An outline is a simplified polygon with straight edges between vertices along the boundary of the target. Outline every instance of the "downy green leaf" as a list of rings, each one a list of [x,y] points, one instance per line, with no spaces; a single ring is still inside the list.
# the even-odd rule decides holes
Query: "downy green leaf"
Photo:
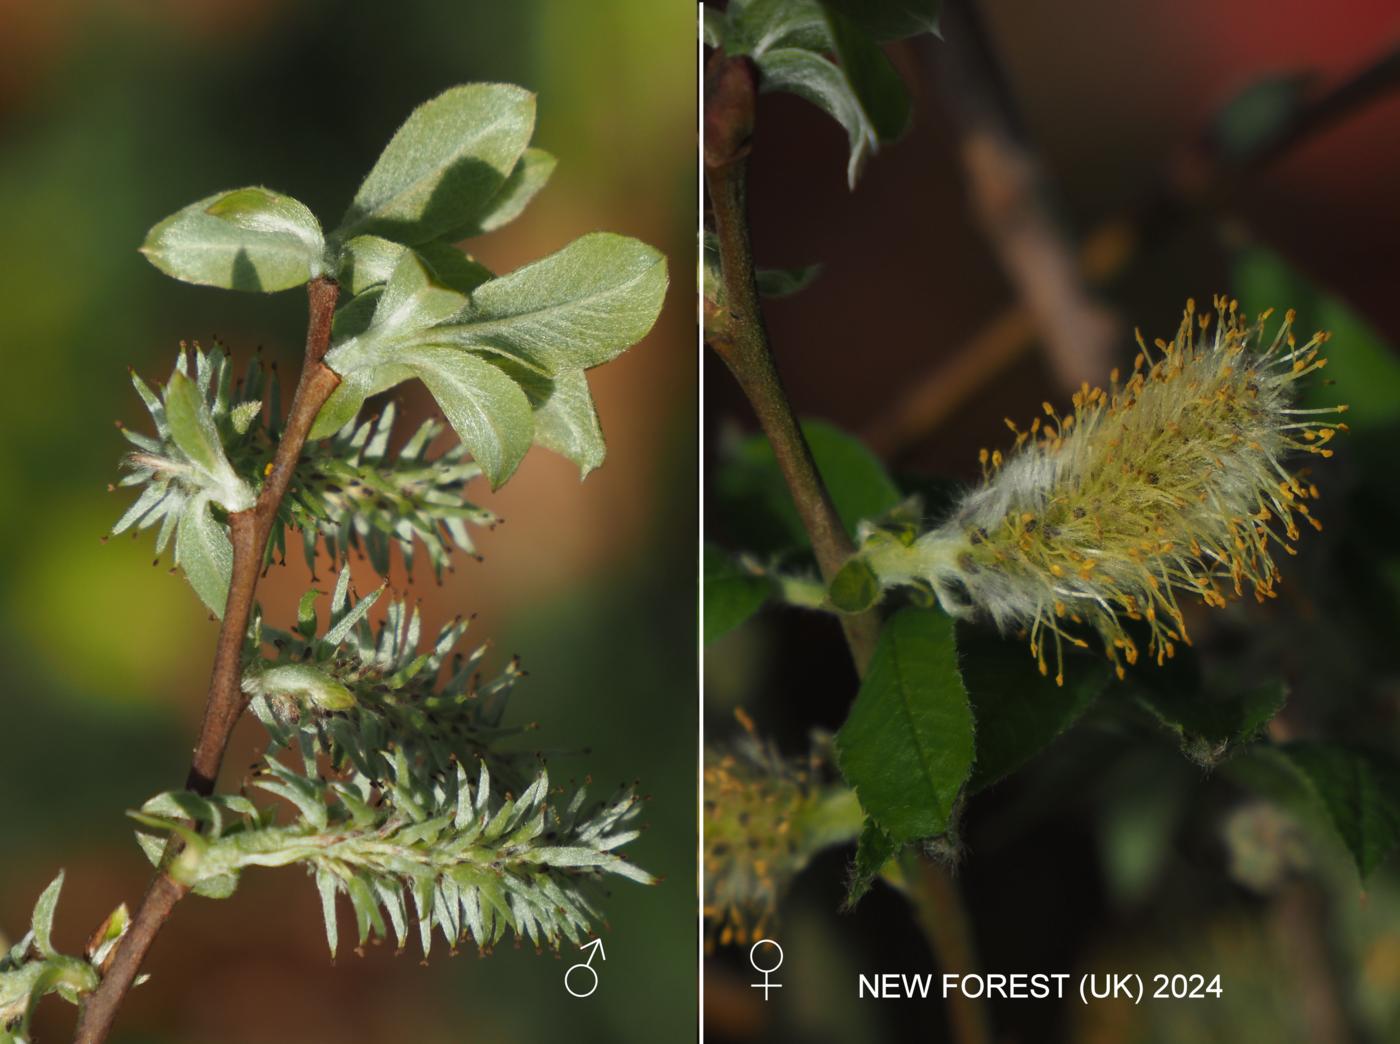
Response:
[[[1239,747],[1253,741],[1285,703],[1287,687],[1279,680],[1227,685],[1203,675],[1200,661],[1191,648],[1182,648],[1168,663],[1151,671],[1134,672],[1131,691],[1139,703],[1178,741],[1185,756],[1206,767],[1217,764]]]
[[[814,0],[753,0],[747,3],[729,5],[724,33],[724,46],[729,55],[748,55],[756,59],[778,47],[800,48],[810,51],[823,51],[832,49],[829,31],[821,6]]]
[[[356,706],[356,700],[347,687],[320,669],[305,663],[287,663],[273,666],[261,672],[245,674],[242,683],[243,691],[251,696],[261,695],[295,699],[319,711],[328,712],[348,710]]]
[[[946,832],[974,759],[974,725],[966,689],[959,674],[952,619],[936,611],[905,608],[886,621],[868,671],[849,716],[835,738],[837,763],[848,783],[856,790],[863,809],[896,844],[932,837]]]
[[[874,881],[891,859],[895,858],[902,847],[883,831],[875,820],[867,818],[859,837],[844,905],[847,910],[852,909],[869,890]]]
[[[494,277],[490,271],[448,243],[438,240],[419,245],[416,250],[377,236],[363,235],[352,238],[343,249],[339,279],[344,287],[355,295],[361,295],[371,288],[385,284],[406,253],[415,252],[430,268],[438,283],[459,293],[468,294],[482,283]]]
[[[880,41],[890,41],[927,33],[941,36],[939,22],[942,0],[823,0],[824,6],[841,14],[862,28],[867,34]]]
[[[213,517],[208,496],[203,494],[190,498],[185,505],[176,529],[175,563],[181,568],[196,593],[213,614],[222,619],[226,605],[232,570],[232,546],[225,527]]]
[[[842,71],[879,142],[890,142],[901,136],[908,127],[912,110],[908,93],[897,71],[874,39],[859,23],[827,4],[826,13],[834,49]]]
[[[849,143],[847,177],[849,188],[854,188],[868,158],[878,147],[878,136],[846,76],[833,62],[811,51],[797,48],[781,48],[764,53],[757,61],[762,74],[760,88],[764,91],[785,91],[803,98],[832,116],[847,132]]]
[[[607,451],[585,372],[581,369],[562,370],[552,378],[546,378],[520,368],[506,371],[517,377],[529,400],[534,413],[534,443],[561,455],[578,466],[581,480],[603,463]]]
[[[272,292],[298,286],[322,273],[325,247],[320,226],[309,210],[295,199],[256,187],[215,194],[178,211],[152,228],[140,250],[158,269],[182,281],[238,290]]]
[[[340,241],[369,232],[412,246],[430,240],[476,217],[502,188],[528,144],[534,128],[535,96],[519,87],[502,84],[470,84],[451,88],[414,110],[388,144],[358,190],[335,236]]]
[[[754,575],[744,570],[728,555],[717,547],[706,543],[703,554],[703,637],[706,644],[711,643],[739,626],[760,609],[772,593],[772,584],[768,578]]]
[[[32,914],[31,927],[34,939],[34,945],[39,954],[45,958],[54,956],[56,952],[51,939],[54,915],[64,879],[64,872],[60,871],[53,881],[47,886],[37,901]]]
[[[570,369],[590,368],[608,361],[648,334],[659,312],[667,284],[666,262],[661,253],[634,239],[606,232],[585,235],[556,253],[479,286],[460,314],[431,332],[431,341],[502,354],[549,376]]]
[[[553,155],[539,148],[527,148],[502,187],[483,207],[481,213],[443,234],[442,239],[449,243],[466,239],[496,230],[519,216],[552,176],[557,163]]]
[[[446,345],[416,345],[398,354],[400,362],[422,380],[437,401],[445,416],[483,471],[494,489],[509,479],[533,440],[533,416],[529,402],[520,386],[498,368],[474,355]]]
[[[176,446],[203,475],[205,489],[228,511],[240,511],[252,506],[255,498],[251,489],[235,472],[227,458],[213,417],[197,384],[177,368],[167,385],[164,405],[166,422],[172,439]]]

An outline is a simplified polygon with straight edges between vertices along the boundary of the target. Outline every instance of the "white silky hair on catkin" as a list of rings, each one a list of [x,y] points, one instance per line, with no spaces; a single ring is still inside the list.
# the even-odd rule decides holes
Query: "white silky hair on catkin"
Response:
[[[1121,385],[1115,370],[1108,393],[1085,385],[1073,396],[1074,410],[1061,417],[1049,404],[1026,432],[1008,420],[1017,442],[1007,458],[983,451],[984,482],[964,495],[947,521],[908,544],[872,547],[868,560],[884,584],[927,582],[945,611],[958,618],[987,617],[1003,632],[1024,631],[1044,673],[1046,636],[1053,640],[1063,681],[1062,645],[1087,646],[1074,631],[1096,630],[1119,672],[1139,656],[1121,620],[1146,621],[1149,653],[1160,663],[1188,638],[1176,593],[1196,595],[1208,605],[1223,605],[1222,583],[1238,596],[1247,580],[1259,601],[1272,596],[1278,574],[1270,548],[1294,554],[1295,513],[1320,529],[1304,501],[1318,497],[1317,488],[1281,463],[1293,451],[1331,456],[1326,444],[1345,426],[1326,416],[1346,408],[1294,409],[1298,379],[1323,367],[1321,332],[1300,346],[1293,337],[1291,311],[1267,348],[1259,348],[1267,314],[1251,324],[1228,299],[1216,299],[1217,316],[1197,316],[1190,302],[1174,342],[1158,341],[1155,357],[1143,342],[1131,376]]]

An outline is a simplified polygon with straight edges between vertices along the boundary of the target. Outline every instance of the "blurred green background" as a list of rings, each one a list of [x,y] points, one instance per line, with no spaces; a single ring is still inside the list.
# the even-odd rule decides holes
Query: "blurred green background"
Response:
[[[381,147],[413,106],[458,81],[509,80],[539,92],[538,144],[560,158],[553,182],[515,224],[471,246],[484,263],[503,272],[597,228],[638,236],[669,255],[673,288],[656,330],[640,346],[592,376],[610,460],[582,486],[569,464],[536,449],[500,495],[471,490],[508,522],[479,541],[486,562],[461,561],[440,589],[421,573],[412,587],[430,621],[476,611],[475,639],[492,638],[496,665],[518,652],[531,676],[514,695],[514,720],[536,721],[556,779],[595,777],[600,792],[634,777],[652,798],[634,859],[666,880],[656,888],[613,888],[600,990],[586,1001],[565,995],[563,960],[504,945],[490,960],[394,957],[387,946],[328,961],[312,882],[293,869],[248,874],[233,900],[185,902],[157,941],[147,968],[155,977],[128,999],[115,1041],[681,1040],[695,1030],[695,379],[690,273],[694,271],[694,19],[688,5],[649,1],[360,4],[258,0],[75,0],[45,5],[0,4],[0,194],[7,214],[0,252],[6,396],[0,416],[0,678],[0,785],[7,796],[0,820],[0,930],[21,934],[36,895],[60,865],[68,871],[56,937],[71,952],[117,901],[138,902],[149,875],[122,812],[182,780],[200,711],[215,628],[166,560],[152,569],[150,537],[99,542],[129,497],[104,491],[125,448],[111,421],[145,424],[125,368],[164,377],[180,338],[222,339],[240,364],[259,346],[293,372],[304,333],[303,293],[262,297],[189,287],[164,278],[135,253],[148,226],[209,191],[260,183],[293,194],[333,223]],[[273,620],[292,612],[309,574],[297,555],[259,591]],[[74,1010],[51,997],[42,1005],[37,1040],[66,1040]],[[224,787],[235,786],[255,752],[256,730],[244,722],[225,766]],[[431,406],[412,388],[401,395],[410,419]]]

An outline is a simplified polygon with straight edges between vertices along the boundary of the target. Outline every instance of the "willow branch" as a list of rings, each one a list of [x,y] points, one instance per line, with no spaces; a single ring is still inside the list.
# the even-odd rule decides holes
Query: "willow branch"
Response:
[[[704,164],[708,190],[718,240],[727,311],[709,344],[724,361],[748,399],[769,442],[813,548],[821,574],[828,585],[855,550],[819,473],[776,369],[756,285],[746,206],[746,169],[754,116],[755,72],[751,62],[716,52],[708,66],[706,80]],[[879,617],[870,612],[840,616],[845,636],[858,669],[863,673],[878,640]]]
[[[247,704],[241,689],[242,650],[269,539],[310,429],[322,406],[339,384],[339,378],[322,360],[329,346],[332,321],[340,287],[332,280],[323,276],[308,283],[309,321],[303,366],[275,456],[253,508],[229,514],[233,558],[230,589],[217,642],[203,721],[185,787],[202,795],[212,794],[232,731]],[[189,888],[158,870],[126,934],[115,952],[99,987],[83,1004],[74,1044],[97,1044],[106,1039],[120,1007],[161,927]]]
[[[704,158],[706,178],[719,246],[728,314],[709,317],[710,343],[739,382],[768,437],[827,582],[855,550],[822,481],[777,373],[767,335],[755,279],[746,208],[746,167],[754,121],[755,76],[751,63],[716,52],[707,69],[705,88]],[[956,883],[948,868],[925,856],[907,883],[931,948],[944,967],[970,973],[976,966],[968,921]],[[879,617],[874,611],[841,616],[846,639],[859,675],[864,678],[878,641]],[[950,1022],[956,1044],[988,1044],[988,1021],[979,1001],[963,999],[950,1010]]]

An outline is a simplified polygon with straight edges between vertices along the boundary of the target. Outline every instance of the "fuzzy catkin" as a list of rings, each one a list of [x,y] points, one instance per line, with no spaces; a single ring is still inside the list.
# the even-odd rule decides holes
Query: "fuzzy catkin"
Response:
[[[1319,496],[1303,470],[1290,470],[1285,462],[1296,453],[1332,456],[1327,444],[1344,425],[1331,418],[1347,408],[1297,409],[1296,382],[1324,366],[1322,331],[1299,345],[1291,309],[1265,349],[1264,328],[1272,310],[1249,322],[1232,299],[1216,298],[1215,313],[1198,315],[1189,300],[1175,338],[1149,349],[1144,341],[1126,382],[1114,370],[1109,391],[1084,385],[1073,397],[1073,411],[1060,416],[1048,402],[1027,430],[1007,421],[1016,438],[1011,453],[980,451],[985,481],[963,497],[949,520],[912,541],[870,538],[862,552],[884,586],[921,581],[931,586],[944,610],[957,617],[988,616],[1003,632],[1023,630],[1042,673],[1048,673],[1047,640],[1055,646],[1057,683],[1063,683],[1063,645],[1088,647],[1082,633],[1096,631],[1120,678],[1140,654],[1123,621],[1145,621],[1148,657],[1160,664],[1173,655],[1177,641],[1190,644],[1178,597],[1193,596],[1214,607],[1250,588],[1259,601],[1275,596],[1277,549],[1294,555],[1298,516],[1320,530],[1306,502]]]

